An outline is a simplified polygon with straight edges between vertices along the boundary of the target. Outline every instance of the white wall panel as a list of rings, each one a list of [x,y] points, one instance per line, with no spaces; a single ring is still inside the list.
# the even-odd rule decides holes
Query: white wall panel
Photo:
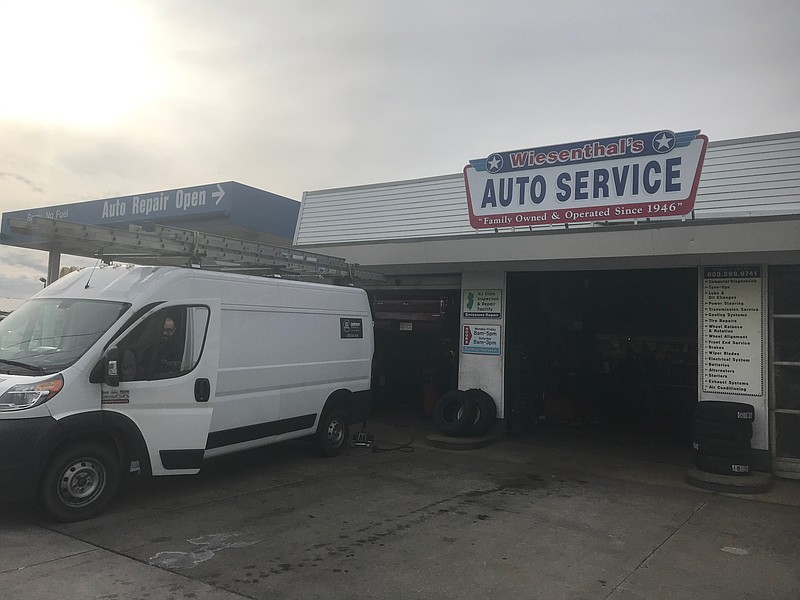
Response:
[[[481,234],[470,228],[463,175],[459,174],[355,187],[304,192],[294,243],[300,245],[334,244]],[[669,220],[730,218],[800,213],[800,132],[710,143],[705,159],[693,216],[674,217]],[[502,228],[499,232],[554,230],[562,226]],[[585,223],[570,225],[570,229],[595,227],[600,224]],[[628,224],[632,221],[615,221],[602,225]],[[480,233],[494,233],[491,229]]]

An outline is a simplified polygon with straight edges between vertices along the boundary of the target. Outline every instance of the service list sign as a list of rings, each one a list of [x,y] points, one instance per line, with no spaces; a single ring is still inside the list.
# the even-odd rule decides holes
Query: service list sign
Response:
[[[760,266],[729,266],[725,267],[705,267],[703,277],[702,334],[702,391],[708,393],[725,394],[745,396],[761,396],[763,392],[763,368],[762,291],[763,281]]]
[[[697,130],[678,133],[666,130],[559,145],[493,153],[484,159],[473,160],[463,169],[471,224],[474,229],[615,220],[640,220],[688,214],[693,209],[708,139]]]

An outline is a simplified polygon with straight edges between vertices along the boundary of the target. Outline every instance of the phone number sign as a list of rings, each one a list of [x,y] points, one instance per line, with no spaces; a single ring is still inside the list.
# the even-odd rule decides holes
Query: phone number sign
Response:
[[[464,169],[464,173],[471,226],[476,229],[595,221],[648,219],[689,214],[693,209],[708,140],[699,130],[676,133],[669,130],[651,132],[552,146],[494,153],[483,159],[472,160]]]

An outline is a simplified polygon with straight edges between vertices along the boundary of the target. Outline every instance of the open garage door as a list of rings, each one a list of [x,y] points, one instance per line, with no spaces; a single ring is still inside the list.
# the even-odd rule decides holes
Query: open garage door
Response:
[[[513,435],[534,437],[548,443],[589,445],[595,449],[656,458],[686,460],[691,446],[691,420],[697,398],[697,273],[695,269],[514,273],[508,275],[508,330],[506,370],[506,412],[509,430]]]
[[[458,356],[459,290],[380,290],[369,292],[375,326],[375,352],[373,364],[373,381],[374,405],[376,412],[401,412],[416,416],[430,417],[436,400],[445,392],[457,388],[458,374]]]

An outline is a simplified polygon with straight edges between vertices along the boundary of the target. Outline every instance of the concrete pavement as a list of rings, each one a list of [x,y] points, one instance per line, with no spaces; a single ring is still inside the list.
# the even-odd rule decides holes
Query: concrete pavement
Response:
[[[355,447],[338,459],[318,459],[307,442],[292,442],[212,462],[198,477],[158,478],[128,485],[107,513],[89,522],[62,525],[46,522],[24,507],[5,507],[0,518],[0,597],[17,600],[61,598],[168,599],[463,598],[690,599],[725,598],[800,599],[800,482],[777,480],[769,493],[752,496],[724,495],[690,487],[683,479],[687,467],[509,441],[466,453],[435,449],[424,444],[423,432],[372,422],[377,447],[394,451],[374,452]]]

